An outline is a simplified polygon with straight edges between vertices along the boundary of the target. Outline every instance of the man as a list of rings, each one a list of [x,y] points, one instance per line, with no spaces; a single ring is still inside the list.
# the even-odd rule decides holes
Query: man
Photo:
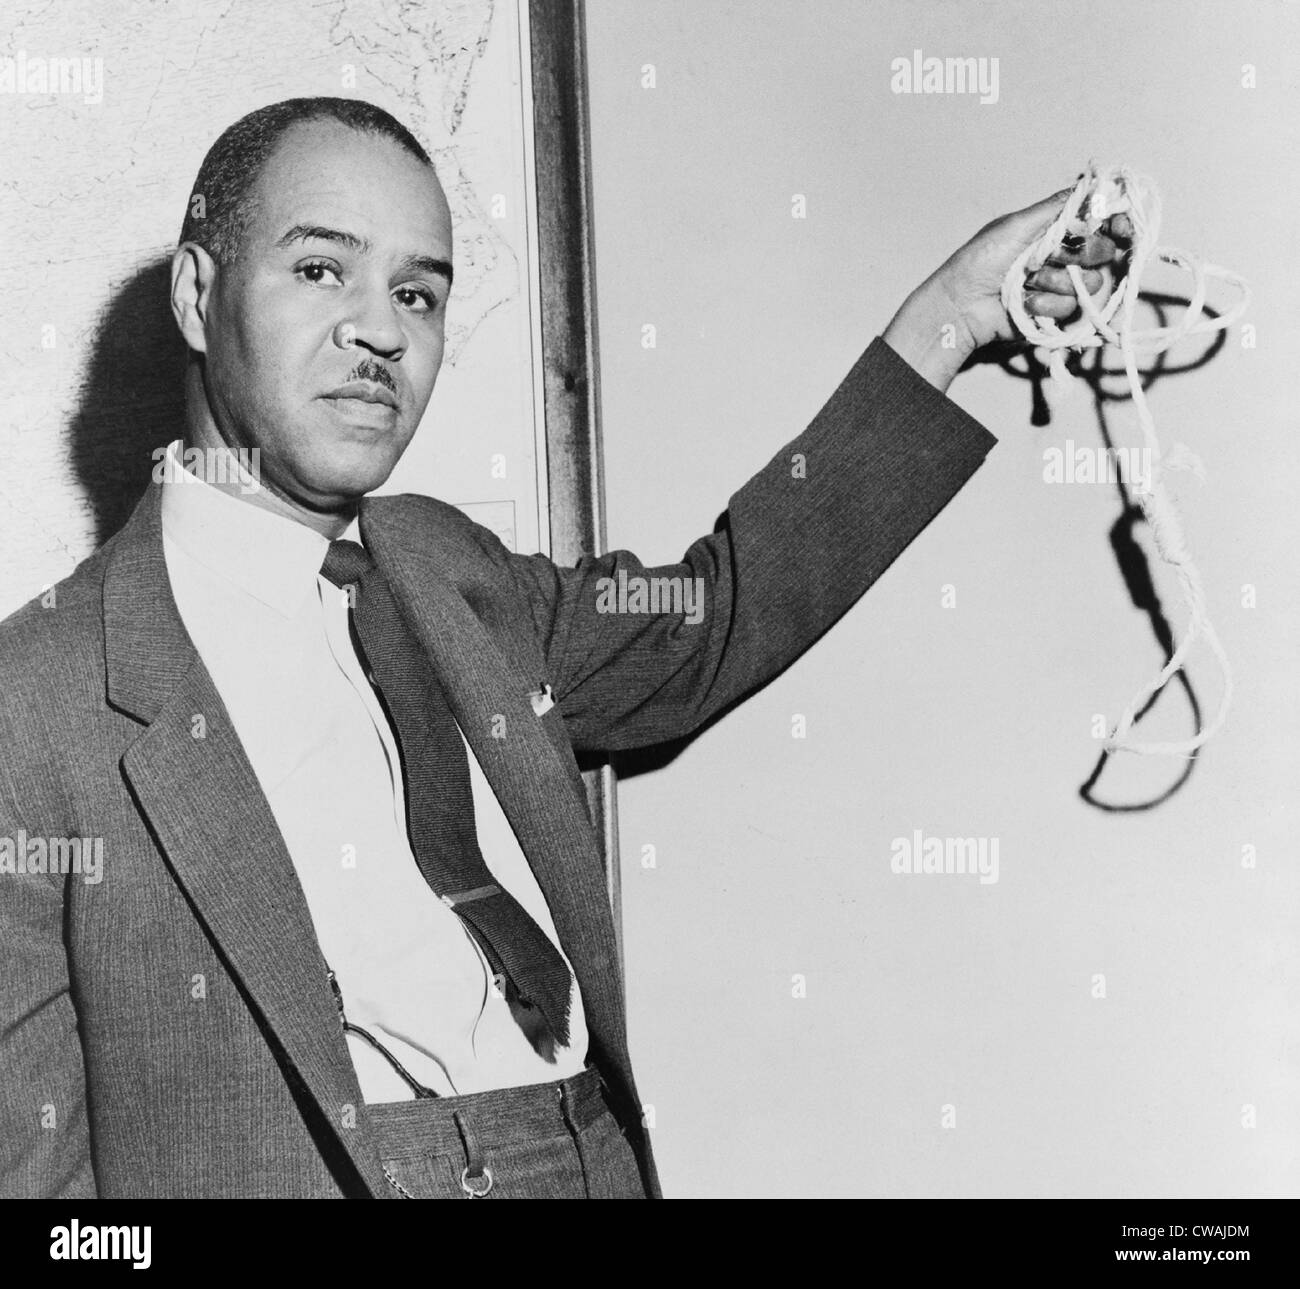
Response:
[[[427,154],[399,122],[364,102],[294,99],[245,116],[215,143],[200,169],[173,264],[172,310],[190,351],[184,445],[259,462],[260,480],[188,478],[174,442],[165,479],[149,488],[125,528],[53,590],[1,626],[0,969],[0,1189],[11,1195],[108,1196],[638,1197],[659,1192],[631,1069],[611,914],[574,750],[632,748],[684,735],[786,667],[864,592],[975,470],[995,440],[942,395],[966,356],[1011,329],[997,295],[1006,266],[1049,224],[1065,194],[989,225],[914,292],[804,433],[732,498],[725,523],[672,566],[647,571],[627,551],[583,560],[574,570],[506,551],[493,535],[431,497],[372,498],[408,445],[436,383],[453,268],[451,216]],[[698,612],[606,613],[602,587],[624,574],[704,587]],[[1065,268],[1045,267],[1028,286],[1031,311],[1063,319],[1076,307]],[[1060,258],[1085,265],[1089,289],[1106,291],[1116,242],[1099,234]]]

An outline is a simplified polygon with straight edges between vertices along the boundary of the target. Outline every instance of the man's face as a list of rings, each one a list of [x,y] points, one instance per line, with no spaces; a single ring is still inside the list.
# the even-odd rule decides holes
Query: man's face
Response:
[[[336,511],[384,483],[408,444],[429,400],[441,364],[452,251],[452,228],[448,206],[435,173],[392,141],[333,122],[309,122],[285,132],[258,179],[243,245],[233,264],[218,268],[204,325],[206,397],[221,438],[233,448],[260,448],[262,481],[274,491],[315,511]]]

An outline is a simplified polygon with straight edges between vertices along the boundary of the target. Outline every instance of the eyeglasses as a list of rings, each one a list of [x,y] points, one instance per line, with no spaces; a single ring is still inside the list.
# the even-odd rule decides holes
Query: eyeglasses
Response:
[[[439,1097],[438,1093],[419,1082],[377,1038],[363,1028],[350,1022],[346,1017],[343,999],[335,974],[332,970],[327,970],[327,977],[337,1005],[341,1025],[345,1033],[352,1033],[363,1039],[378,1051],[389,1063],[395,1071],[411,1089],[417,1099],[435,1099]]]

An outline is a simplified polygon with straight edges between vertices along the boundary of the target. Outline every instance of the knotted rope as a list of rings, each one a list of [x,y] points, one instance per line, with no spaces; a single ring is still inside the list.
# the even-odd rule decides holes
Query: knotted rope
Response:
[[[1201,575],[1189,552],[1181,518],[1164,480],[1166,471],[1190,469],[1203,479],[1201,462],[1181,442],[1163,456],[1141,379],[1137,352],[1156,356],[1187,336],[1208,334],[1231,327],[1250,306],[1250,289],[1239,275],[1182,251],[1158,245],[1162,203],[1154,183],[1123,166],[1103,167],[1091,161],[1052,226],[1010,266],[1002,285],[1002,303],[1025,338],[1048,352],[1048,367],[1058,389],[1074,382],[1066,367],[1066,352],[1113,345],[1120,349],[1130,393],[1152,465],[1147,487],[1136,486],[1136,497],[1162,560],[1176,569],[1188,615],[1186,632],[1161,671],[1135,694],[1104,743],[1105,750],[1188,757],[1217,733],[1226,720],[1233,693],[1232,667],[1208,613]],[[1127,272],[1101,307],[1087,291],[1078,265],[1066,266],[1083,316],[1065,329],[1052,318],[1030,317],[1024,306],[1025,277],[1039,270],[1067,236],[1092,235],[1111,215],[1126,214],[1134,227]],[[1222,677],[1222,695],[1216,716],[1192,738],[1180,741],[1139,742],[1130,733],[1138,714],[1180,669],[1198,639],[1204,641],[1217,660]],[[1191,273],[1194,287],[1187,308],[1175,325],[1139,330],[1133,324],[1143,273],[1152,258]],[[1209,279],[1223,280],[1239,290],[1240,302],[1216,318],[1203,315]]]

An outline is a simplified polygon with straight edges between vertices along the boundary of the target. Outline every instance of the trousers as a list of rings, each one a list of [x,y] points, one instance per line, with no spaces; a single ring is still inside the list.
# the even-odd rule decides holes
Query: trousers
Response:
[[[389,1183],[399,1195],[411,1198],[504,1198],[601,1199],[646,1197],[634,1154],[612,1111],[598,1070],[592,1067],[563,1080],[457,1096],[366,1105],[366,1113],[378,1139],[380,1157]]]

